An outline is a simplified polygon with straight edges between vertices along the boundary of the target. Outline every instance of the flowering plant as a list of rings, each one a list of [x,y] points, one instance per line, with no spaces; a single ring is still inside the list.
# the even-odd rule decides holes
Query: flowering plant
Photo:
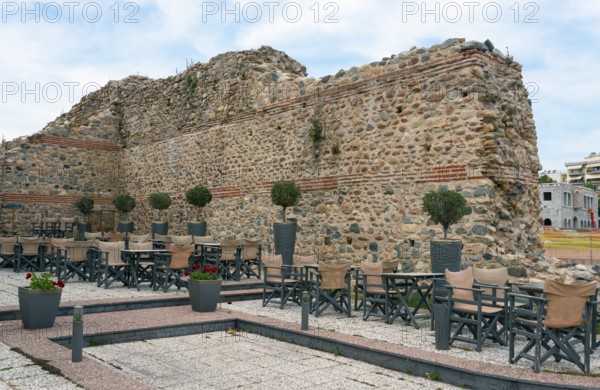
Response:
[[[218,267],[214,265],[207,265],[200,271],[201,267],[199,263],[195,263],[192,267],[192,272],[190,273],[186,271],[185,274],[187,276],[191,279],[198,280],[217,280]]]
[[[38,275],[34,273],[26,273],[26,279],[30,281],[30,289],[42,290],[44,291],[55,290],[59,288],[64,288],[65,284],[62,280],[56,281],[51,280],[52,273],[45,272]]]

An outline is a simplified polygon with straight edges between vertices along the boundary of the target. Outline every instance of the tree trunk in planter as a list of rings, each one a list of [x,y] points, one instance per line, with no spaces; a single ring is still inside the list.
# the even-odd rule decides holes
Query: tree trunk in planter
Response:
[[[296,220],[289,220],[285,222],[273,222],[274,236],[274,244],[275,254],[282,254],[283,265],[292,265],[293,261],[293,256],[295,248],[296,232]],[[289,273],[289,269],[283,271],[286,278]]]
[[[154,240],[155,234],[167,235],[168,233],[168,222],[152,222],[152,237]]]
[[[462,240],[447,240],[441,239],[439,240],[431,240],[430,244],[431,266],[431,272],[438,273],[444,273],[446,268],[450,271],[455,272],[460,271],[461,266]],[[443,296],[447,295],[447,288],[434,286],[434,295]]]
[[[188,235],[197,236],[206,236],[207,228],[207,224],[205,221],[201,222],[197,221],[191,221],[187,223]]]
[[[130,221],[118,221],[117,230],[117,232],[126,233],[133,233],[134,226],[134,222]]]
[[[188,279],[188,288],[191,306],[193,311],[200,312],[211,312],[215,311],[220,298],[221,284],[223,280],[202,280]]]
[[[38,329],[49,328],[53,326],[55,321],[61,298],[62,289],[44,291],[44,290],[31,289],[27,287],[19,287],[18,292],[20,310],[22,323],[25,329]]]

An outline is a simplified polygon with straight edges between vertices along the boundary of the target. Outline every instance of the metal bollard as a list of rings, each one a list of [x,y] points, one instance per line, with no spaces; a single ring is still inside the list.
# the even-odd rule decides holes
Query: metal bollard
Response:
[[[448,308],[447,304],[436,303],[433,308],[434,312],[435,340],[436,350],[448,350],[449,348],[450,329]]]
[[[71,346],[72,352],[72,362],[82,362],[83,342],[83,306],[75,306],[74,309],[73,319],[72,340]]]
[[[310,300],[308,292],[304,291],[301,296],[301,307],[302,311],[301,318],[301,330],[308,330],[309,328],[309,318]]]

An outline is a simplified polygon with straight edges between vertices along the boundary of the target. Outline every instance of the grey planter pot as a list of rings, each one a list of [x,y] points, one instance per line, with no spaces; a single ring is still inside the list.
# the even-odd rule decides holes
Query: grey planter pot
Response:
[[[296,232],[296,223],[295,219],[290,221],[282,222],[273,222],[274,236],[274,244],[275,254],[281,254],[282,256],[284,265],[292,265],[293,261],[293,256],[295,248]]]
[[[133,233],[134,226],[134,222],[130,221],[118,221],[117,228],[117,232],[126,233]]]
[[[222,280],[200,280],[188,279],[188,288],[191,306],[193,311],[200,312],[211,312],[215,311],[220,297],[221,286]]]
[[[201,222],[197,221],[192,221],[187,224],[188,235],[197,236],[206,236],[207,230],[207,224],[205,221]]]
[[[19,304],[22,322],[25,329],[40,329],[53,327],[61,299],[62,289],[52,290],[46,291],[31,289],[27,287],[19,287],[18,292]]]
[[[87,232],[88,226],[88,224],[86,223],[78,223],[77,225],[78,233],[79,231],[80,240],[85,240],[85,232]]]
[[[455,272],[460,271],[461,265],[462,241],[458,240],[432,240],[430,249],[431,257],[431,271],[435,273],[444,273],[446,268],[450,271]],[[434,295],[443,296],[447,295],[447,291],[445,287],[438,287],[437,284],[434,288]]]
[[[168,222],[152,222],[152,237],[154,240],[155,234],[167,235],[168,233]]]

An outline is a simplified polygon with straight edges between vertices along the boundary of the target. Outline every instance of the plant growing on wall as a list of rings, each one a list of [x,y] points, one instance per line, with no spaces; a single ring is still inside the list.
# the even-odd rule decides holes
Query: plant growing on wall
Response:
[[[273,184],[271,191],[271,196],[273,204],[283,207],[283,221],[286,221],[286,208],[296,205],[301,197],[301,191],[299,186],[295,183],[291,181],[278,181]]]
[[[121,194],[116,197],[113,201],[114,206],[122,215],[126,215],[135,209],[136,203],[135,199],[131,196],[127,194]]]
[[[187,202],[194,206],[198,207],[197,221],[203,221],[202,214],[203,208],[212,201],[212,195],[210,191],[207,187],[202,185],[199,185],[188,189],[185,193],[185,197]]]
[[[162,192],[156,192],[150,194],[148,200],[151,207],[155,209],[159,210],[159,218],[162,222],[163,218],[163,210],[167,209],[171,206],[172,202],[171,198],[170,198],[169,194]]]
[[[88,217],[89,215],[92,211],[94,207],[94,200],[87,196],[83,196],[77,200],[74,204],[80,213],[84,215],[84,218],[87,223],[88,221]]]
[[[336,155],[340,154],[341,150],[341,143],[339,138],[337,138],[332,142],[331,147],[331,153],[335,155]]]
[[[314,144],[318,144],[321,141],[325,139],[324,128],[322,121],[316,118],[314,118],[311,122],[311,126],[309,129],[309,136],[312,140]]]
[[[430,217],[434,222],[442,225],[444,233],[444,239],[447,239],[447,233],[451,225],[459,221],[465,214],[466,199],[459,193],[454,191],[450,191],[446,189],[437,189],[439,190],[427,192],[423,197],[423,209]]]

